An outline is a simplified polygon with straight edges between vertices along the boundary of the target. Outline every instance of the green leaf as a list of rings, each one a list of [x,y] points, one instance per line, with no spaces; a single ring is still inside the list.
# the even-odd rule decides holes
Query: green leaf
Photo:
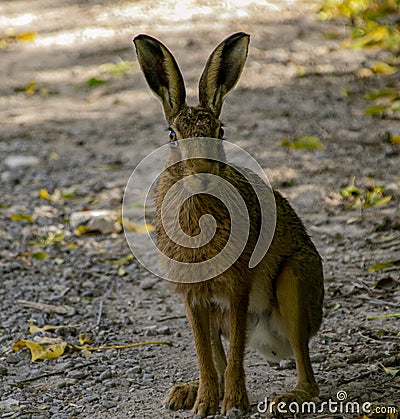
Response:
[[[110,263],[118,265],[122,265],[134,259],[133,253],[132,255],[131,253],[126,256],[119,259],[113,260],[110,261]]]
[[[100,66],[100,71],[105,72],[113,76],[118,76],[128,74],[135,66],[137,64],[131,61],[119,61],[121,62],[113,63],[106,63]]]
[[[31,223],[34,221],[34,217],[32,215],[21,213],[11,214],[11,220],[14,221],[27,221]]]
[[[355,186],[355,177],[353,177],[348,186],[347,186],[339,191],[340,195],[344,197],[358,197],[362,195],[363,194],[362,190]]]
[[[118,276],[122,277],[123,276],[127,273],[126,272],[123,266],[120,266],[118,269],[117,274],[118,272]]]
[[[91,88],[98,87],[103,85],[109,82],[106,80],[95,77],[93,77],[86,81],[86,85]]]
[[[373,265],[368,268],[369,271],[379,271],[396,266],[400,266],[400,259],[396,260],[394,260],[385,262],[377,263]]]
[[[376,100],[381,98],[385,98],[393,96],[396,93],[391,89],[380,89],[382,90],[377,90],[373,92],[371,92],[365,95],[365,98],[369,100]]]
[[[385,62],[376,62],[371,68],[371,70],[375,73],[387,75],[395,74],[397,72],[397,68]]]
[[[282,146],[286,146],[290,148],[299,149],[317,149],[321,150],[325,148],[325,147],[319,138],[315,136],[310,135],[306,135],[298,138],[291,142],[287,140],[283,140],[281,144]]]
[[[389,105],[376,105],[369,107],[365,110],[365,114],[369,116],[381,116],[384,111],[387,110],[388,106]]]
[[[400,100],[395,100],[391,103],[390,107],[390,110],[395,113],[400,112]]]
[[[400,373],[400,369],[389,368],[384,366],[381,362],[378,362],[378,363],[383,369],[385,373],[394,377],[399,373]]]
[[[48,255],[47,254],[46,252],[40,251],[38,252],[36,252],[32,254],[32,257],[38,260],[42,260],[46,259]]]

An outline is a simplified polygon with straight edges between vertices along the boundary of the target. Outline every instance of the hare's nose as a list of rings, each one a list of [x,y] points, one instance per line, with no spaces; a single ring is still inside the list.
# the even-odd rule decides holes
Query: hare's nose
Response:
[[[204,176],[202,180],[202,184],[203,190],[206,190],[208,188],[210,181],[209,177],[208,176]]]

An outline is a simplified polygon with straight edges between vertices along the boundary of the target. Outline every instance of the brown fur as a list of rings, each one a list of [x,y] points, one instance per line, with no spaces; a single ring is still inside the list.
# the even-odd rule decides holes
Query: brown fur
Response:
[[[277,221],[273,241],[262,261],[253,269],[247,267],[260,230],[260,208],[256,196],[247,179],[236,169],[224,163],[223,141],[218,140],[221,123],[218,118],[225,97],[237,82],[247,56],[248,36],[240,32],[228,38],[217,47],[209,59],[200,81],[200,105],[196,107],[186,106],[183,79],[172,55],[159,41],[145,35],[139,35],[135,40],[139,61],[150,87],[162,101],[166,118],[178,141],[190,137],[216,137],[215,143],[208,143],[205,159],[190,159],[176,163],[163,172],[158,181],[156,198],[157,218],[156,229],[159,249],[167,256],[178,261],[192,263],[208,260],[224,248],[230,233],[229,213],[221,201],[205,193],[198,194],[185,201],[179,209],[179,221],[183,232],[193,237],[200,233],[199,218],[205,214],[211,214],[216,220],[217,232],[210,242],[199,248],[187,248],[174,243],[165,232],[161,216],[161,206],[168,190],[179,180],[190,174],[211,173],[230,181],[245,201],[250,218],[250,231],[246,246],[240,257],[228,270],[212,279],[201,282],[176,282],[172,284],[174,291],[182,295],[188,319],[192,326],[200,373],[199,381],[173,387],[164,404],[173,410],[192,408],[197,415],[204,416],[217,413],[219,399],[223,398],[221,410],[224,414],[234,407],[246,413],[250,407],[246,391],[243,361],[246,341],[268,357],[275,359],[293,354],[296,360],[298,383],[294,390],[279,397],[279,401],[307,401],[318,394],[318,386],[315,381],[309,357],[308,341],[318,330],[322,319],[323,277],[321,260],[301,221],[289,204],[278,192],[274,191]],[[221,334],[229,339],[229,351],[227,360],[221,341]],[[179,148],[172,153],[181,152]],[[221,162],[214,162],[213,157]],[[159,64],[153,65],[152,60]]]

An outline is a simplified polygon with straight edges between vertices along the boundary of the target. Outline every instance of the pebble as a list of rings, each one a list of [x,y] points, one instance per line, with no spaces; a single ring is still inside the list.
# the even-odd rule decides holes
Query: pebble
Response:
[[[161,327],[160,327],[156,329],[156,333],[159,335],[169,335],[170,333],[170,328],[167,326],[163,326]]]
[[[108,409],[110,409],[115,407],[119,404],[117,402],[113,401],[103,400],[102,403],[102,407]]]
[[[138,365],[135,366],[127,370],[127,375],[136,374],[140,374],[142,372],[142,368]]]
[[[112,379],[108,379],[103,381],[102,382],[103,386],[109,388],[114,388],[118,386],[118,384],[116,380]]]
[[[146,278],[141,282],[140,286],[142,290],[148,290],[153,288],[154,286],[158,281],[157,279],[151,278]]]
[[[238,418],[243,417],[243,413],[238,409],[234,407],[229,410],[228,411],[226,417],[228,419]]]
[[[106,370],[100,374],[99,378],[102,382],[106,380],[111,378],[112,377],[112,373],[110,369],[108,369]]]
[[[4,161],[4,164],[10,169],[15,169],[23,167],[31,167],[38,166],[40,162],[40,161],[37,157],[33,156],[14,155],[10,155],[12,156],[8,156]]]
[[[157,335],[156,326],[151,326],[146,328],[145,327],[144,335],[147,336],[155,336]]]
[[[76,370],[71,370],[73,371],[68,371],[66,375],[69,378],[76,379],[78,380],[86,378],[88,375],[88,373],[84,371]]]
[[[73,212],[70,216],[70,224],[73,229],[83,226],[89,231],[98,231],[103,234],[110,234],[115,232],[119,232],[121,229],[120,225],[116,222],[117,220],[117,214],[115,211],[103,210],[93,210],[89,211],[83,211]]]
[[[154,374],[148,373],[144,373],[143,378],[144,381],[150,381],[154,380]]]
[[[291,369],[295,367],[295,362],[292,360],[281,360],[279,363],[280,368],[283,369]]]

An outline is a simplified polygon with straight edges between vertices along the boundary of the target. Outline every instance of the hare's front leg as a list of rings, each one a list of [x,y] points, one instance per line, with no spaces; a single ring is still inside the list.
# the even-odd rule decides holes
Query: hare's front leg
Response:
[[[199,303],[190,303],[186,302],[185,306],[188,319],[191,325],[193,331],[200,373],[199,384],[196,400],[193,409],[194,413],[201,416],[213,415],[217,412],[219,400],[218,375],[213,361],[210,331],[210,327],[209,308]]]
[[[239,409],[243,413],[250,411],[250,406],[245,385],[244,356],[246,340],[247,317],[249,298],[247,291],[239,295],[232,296],[230,303],[230,337],[229,354],[227,366],[225,373],[225,392],[222,407],[222,414],[226,414],[230,409],[235,408]]]

